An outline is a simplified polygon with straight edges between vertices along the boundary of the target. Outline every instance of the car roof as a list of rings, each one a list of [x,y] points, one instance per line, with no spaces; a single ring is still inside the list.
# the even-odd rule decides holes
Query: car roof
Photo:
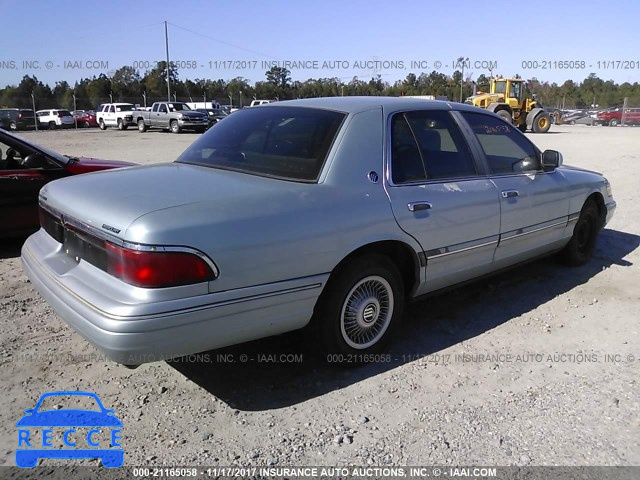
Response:
[[[425,109],[442,110],[486,111],[472,106],[460,103],[438,100],[430,100],[401,97],[355,96],[344,97],[341,96],[337,97],[326,97],[292,100],[276,102],[260,105],[259,108],[275,108],[283,106],[296,106],[314,108],[318,108],[341,111],[348,113],[357,113],[377,108],[383,108],[387,110]]]

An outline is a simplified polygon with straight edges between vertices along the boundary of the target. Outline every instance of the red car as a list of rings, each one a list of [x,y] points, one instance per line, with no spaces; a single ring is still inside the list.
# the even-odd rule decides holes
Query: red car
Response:
[[[623,117],[622,109],[617,108],[610,110],[604,111],[597,114],[597,120],[604,125],[616,126],[622,123]],[[640,125],[640,108],[628,108],[624,114],[624,123],[628,125]]]
[[[73,114],[75,121],[79,128],[84,128],[97,127],[98,123],[94,112],[82,111],[74,111]]]
[[[39,229],[38,204],[38,197],[41,187],[50,181],[67,176],[135,165],[131,163],[118,161],[107,161],[81,157],[77,158],[63,155],[28,142],[4,130],[0,130],[0,238],[17,237],[31,233]]]

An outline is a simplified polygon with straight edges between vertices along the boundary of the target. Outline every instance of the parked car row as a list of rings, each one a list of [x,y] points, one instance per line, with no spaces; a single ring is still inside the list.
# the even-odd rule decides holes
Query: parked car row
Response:
[[[41,229],[27,240],[22,249],[23,266],[32,283],[62,319],[115,361],[130,366],[217,348],[305,327],[309,323],[335,363],[371,362],[382,351],[402,317],[403,304],[420,296],[558,251],[568,265],[582,265],[592,256],[599,231],[611,219],[616,207],[608,180],[598,173],[564,166],[560,152],[539,149],[519,130],[491,112],[460,104],[377,97],[339,97],[288,101],[238,111],[200,137],[173,163],[140,166],[58,180],[45,185],[39,193]],[[59,171],[77,162],[62,156],[51,166]],[[31,165],[30,148],[23,145],[23,164]],[[38,161],[45,173],[49,162]],[[6,134],[12,146],[16,137]]]

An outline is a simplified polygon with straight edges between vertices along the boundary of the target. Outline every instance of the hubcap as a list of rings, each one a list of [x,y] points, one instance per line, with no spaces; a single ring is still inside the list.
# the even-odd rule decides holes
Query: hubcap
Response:
[[[341,331],[344,341],[352,348],[361,350],[371,347],[380,340],[388,328],[393,314],[394,304],[393,292],[389,283],[383,278],[379,276],[369,276],[359,281],[351,290],[347,296],[342,308],[340,321]]]

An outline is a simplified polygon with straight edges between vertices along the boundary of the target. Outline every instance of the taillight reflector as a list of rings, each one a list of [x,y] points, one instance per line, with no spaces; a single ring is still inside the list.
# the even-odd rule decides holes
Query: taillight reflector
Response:
[[[125,282],[139,287],[150,288],[172,287],[214,280],[215,275],[212,269],[204,259],[194,253],[177,251],[156,251],[134,250],[122,247],[109,242],[105,241],[105,250],[107,254],[107,272]]]

